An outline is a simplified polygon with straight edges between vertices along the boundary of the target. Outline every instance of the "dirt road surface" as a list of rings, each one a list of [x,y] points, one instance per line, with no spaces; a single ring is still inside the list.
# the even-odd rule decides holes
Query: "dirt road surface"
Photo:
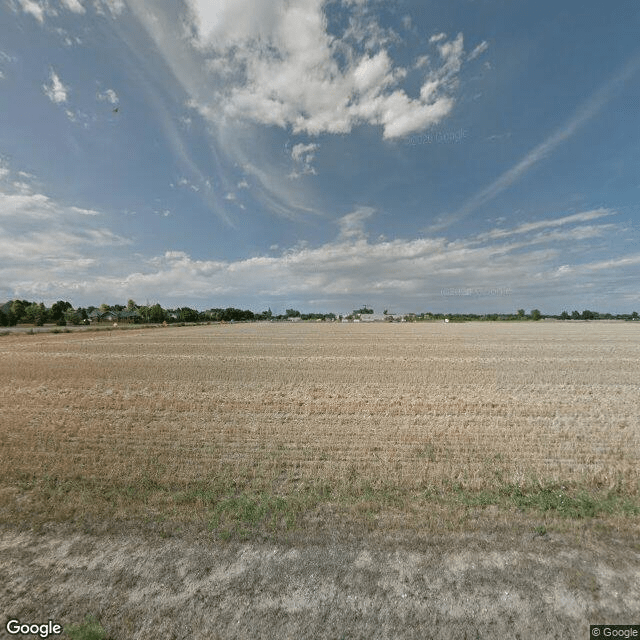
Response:
[[[0,532],[1,607],[4,617],[1,634],[8,636],[3,624],[11,617],[27,622],[56,621],[63,625],[80,623],[86,614],[94,614],[113,640],[249,638],[333,639],[444,638],[565,638],[588,639],[590,624],[640,624],[640,547],[633,540],[560,534],[493,534],[473,533],[405,539],[363,537],[291,544],[267,542],[223,542],[193,538],[150,539],[138,535],[88,534],[51,529],[40,534],[5,527]]]

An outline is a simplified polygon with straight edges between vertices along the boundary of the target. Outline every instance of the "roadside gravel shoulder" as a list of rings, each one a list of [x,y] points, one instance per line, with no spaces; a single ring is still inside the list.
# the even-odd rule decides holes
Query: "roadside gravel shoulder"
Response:
[[[581,539],[573,533],[536,536],[493,531],[435,536],[404,536],[400,539],[370,535],[311,542],[218,542],[195,536],[164,539],[136,534],[86,534],[59,527],[38,534],[5,526],[0,532],[0,607],[6,616],[29,622],[55,621],[65,625],[81,623],[87,613],[96,616],[112,640],[223,638],[588,638],[589,623],[636,624],[640,599],[640,550],[631,536],[615,538],[587,535]]]

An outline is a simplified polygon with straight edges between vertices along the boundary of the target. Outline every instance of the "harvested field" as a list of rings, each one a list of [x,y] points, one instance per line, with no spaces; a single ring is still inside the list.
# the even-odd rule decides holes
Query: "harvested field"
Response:
[[[412,490],[440,490],[455,484],[471,490],[493,489],[499,483],[551,482],[591,489],[617,489],[631,495],[638,494],[640,435],[640,327],[632,324],[523,324],[227,325],[90,334],[7,337],[0,343],[3,427],[0,433],[5,483],[33,476],[114,484],[147,482],[180,486],[228,477],[257,490],[268,488],[285,495],[304,487],[323,487],[336,491],[361,485]]]
[[[640,558],[631,541],[640,522],[640,410],[640,326],[634,323],[520,323],[447,324],[236,324],[96,333],[13,335],[0,337],[0,503],[6,548],[35,544],[29,535],[116,536],[126,531],[161,544],[163,538],[193,540],[206,539],[208,544],[275,545],[380,544],[385,548],[400,538],[406,550],[428,535],[450,541],[452,554],[466,534],[503,540],[579,538],[617,536],[615,551],[605,547],[614,567],[623,548],[635,559],[629,585],[639,576]],[[629,613],[622,603],[582,599],[574,612]],[[115,637],[151,637],[114,628]],[[246,637],[226,631],[221,637]],[[533,615],[527,607],[516,615]]]

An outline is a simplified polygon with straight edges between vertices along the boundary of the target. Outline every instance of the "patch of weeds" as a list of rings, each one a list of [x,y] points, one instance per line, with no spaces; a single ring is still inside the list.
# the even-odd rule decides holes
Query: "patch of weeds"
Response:
[[[542,537],[546,535],[548,532],[546,526],[542,525],[538,525],[540,526],[535,527],[534,531],[536,536]]]
[[[619,495],[615,492],[604,493],[584,489],[572,492],[556,484],[522,486],[512,483],[504,483],[494,488],[479,490],[469,490],[459,483],[451,486],[454,500],[460,504],[471,507],[485,507],[491,505],[497,505],[505,508],[514,507],[522,511],[532,511],[544,513],[551,512],[567,519],[579,519],[592,518],[605,514],[609,515],[618,514],[633,516],[640,514],[640,505],[629,496]]]
[[[70,625],[64,628],[65,634],[69,636],[70,640],[108,640],[106,632],[102,626],[94,616],[87,615],[84,622],[79,625]]]
[[[266,493],[240,493],[240,494],[221,498],[214,506],[208,526],[225,540],[234,537],[245,539],[264,529],[273,532],[284,529],[291,530],[296,526],[298,516],[303,508],[303,501],[296,496],[279,496]]]

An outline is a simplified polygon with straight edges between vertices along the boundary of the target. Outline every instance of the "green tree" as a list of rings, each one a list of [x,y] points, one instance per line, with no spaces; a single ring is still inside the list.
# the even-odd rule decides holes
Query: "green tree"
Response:
[[[148,317],[149,321],[156,323],[163,322],[166,318],[165,312],[159,303],[150,307]]]
[[[137,306],[134,300],[133,299],[129,299],[127,303],[127,311],[131,311],[130,312],[135,310]]]
[[[517,310],[517,315],[519,319],[523,319],[525,316],[525,311],[524,309],[521,309]]]
[[[183,322],[197,322],[199,319],[199,313],[195,310],[188,307],[182,307],[180,310],[180,317]]]
[[[532,320],[537,321],[541,319],[541,312],[537,309],[533,309],[531,312],[531,316]]]
[[[25,300],[12,300],[10,308],[10,313],[13,315],[14,323],[15,324],[23,322],[23,318],[26,307],[31,303]]]
[[[560,316],[562,320],[566,320],[570,318],[570,316],[566,310],[564,310],[563,312],[562,310],[561,316]]]
[[[33,303],[24,308],[23,317],[22,315],[23,321],[27,322],[36,326],[42,326],[46,319],[46,309],[43,303],[37,304],[38,303]]]
[[[573,310],[575,311],[572,311],[571,318],[575,320],[577,320],[581,318],[580,314],[577,310]]]
[[[287,309],[286,312],[286,316],[287,318],[292,317],[300,317],[301,315],[300,311],[293,309]]]
[[[70,323],[77,326],[83,321],[83,317],[80,310],[75,310],[72,308],[65,310],[64,319],[65,323]]]
[[[50,317],[52,322],[58,322],[62,318],[64,314],[67,310],[72,308],[71,302],[63,301],[59,300],[51,306]]]

